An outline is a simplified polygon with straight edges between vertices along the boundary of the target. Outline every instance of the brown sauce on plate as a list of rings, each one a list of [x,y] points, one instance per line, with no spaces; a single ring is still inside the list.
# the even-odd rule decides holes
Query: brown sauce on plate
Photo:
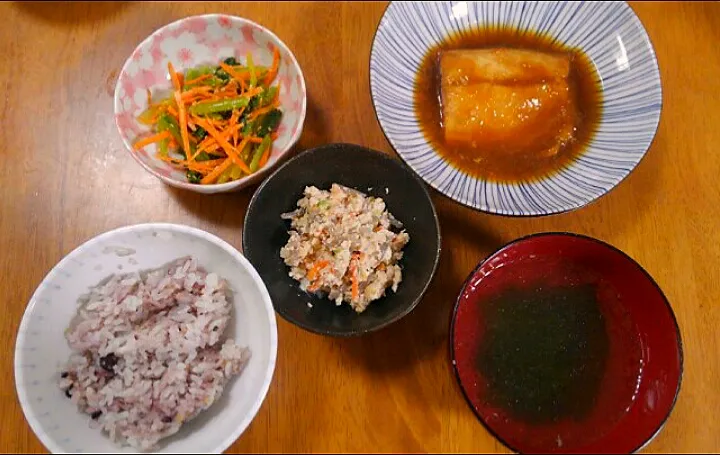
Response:
[[[582,154],[596,130],[601,116],[602,102],[601,82],[592,61],[578,49],[569,48],[548,37],[530,31],[524,32],[511,29],[481,28],[462,32],[448,37],[441,43],[427,51],[415,79],[414,96],[415,114],[424,135],[435,151],[454,167],[475,177],[493,181],[530,181],[550,175],[565,167]],[[567,120],[571,133],[568,140],[559,141],[548,154],[547,134],[536,130],[555,127],[547,122],[555,122],[558,116],[541,114],[535,123],[526,122],[521,134],[516,134],[518,130],[483,129],[481,135],[451,142],[446,139],[446,121],[443,117],[443,98],[440,59],[444,51],[487,49],[523,49],[567,57],[570,63],[567,75],[563,82],[570,109],[561,111],[569,116]],[[500,94],[512,102],[531,103],[531,98],[523,99],[523,93],[534,93],[524,88],[530,79],[543,77],[533,72],[531,64],[521,77],[504,82]],[[473,70],[456,59],[453,69],[467,75]],[[485,83],[482,89],[491,96],[497,93],[491,84]],[[495,110],[495,119],[505,120]],[[545,84],[541,79],[535,79],[538,84]],[[515,107],[511,112],[522,112]],[[454,112],[470,112],[462,109]]]

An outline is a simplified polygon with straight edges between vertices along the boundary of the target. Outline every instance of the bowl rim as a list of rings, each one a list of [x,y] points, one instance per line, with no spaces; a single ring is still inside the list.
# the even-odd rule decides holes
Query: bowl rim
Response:
[[[678,381],[672,402],[666,414],[655,430],[649,434],[639,446],[633,449],[630,453],[636,453],[649,445],[663,429],[673,412],[678,400],[684,376],[684,350],[681,332],[676,315],[668,299],[662,289],[649,272],[637,261],[619,248],[599,239],[587,235],[564,231],[547,231],[526,235],[515,239],[499,247],[482,259],[472,270],[463,282],[453,307],[450,321],[449,342],[448,349],[456,385],[460,390],[467,405],[472,411],[476,418],[493,437],[507,448],[516,453],[523,453],[504,439],[488,424],[480,413],[476,410],[461,381],[455,355],[455,336],[454,331],[462,295],[475,274],[489,261],[500,253],[517,244],[541,237],[562,237],[579,239],[597,244],[618,254],[635,265],[655,288],[662,299],[670,315],[675,331],[678,350],[679,372]]]
[[[618,2],[625,5],[640,26],[642,32],[648,44],[649,56],[657,70],[659,86],[660,106],[657,119],[651,139],[645,150],[637,161],[624,176],[613,185],[603,190],[603,192],[579,205],[559,210],[543,211],[536,213],[506,213],[488,208],[484,209],[459,200],[438,189],[434,183],[424,179],[407,161],[394,145],[382,124],[379,117],[375,98],[372,94],[373,85],[371,72],[373,57],[373,52],[377,39],[378,33],[389,8],[398,1],[393,0],[388,2],[378,22],[373,37],[368,65],[368,80],[374,116],[386,140],[395,153],[408,167],[412,172],[417,174],[421,179],[437,193],[450,201],[478,212],[500,217],[513,218],[539,218],[565,214],[579,210],[594,204],[602,199],[622,184],[641,164],[656,141],[657,135],[662,119],[665,101],[663,91],[662,74],[653,41],[639,17],[630,4],[626,1]],[[465,173],[461,170],[452,166],[455,172],[463,174]],[[485,181],[473,176],[468,176],[479,181]],[[477,3],[487,3],[487,1],[480,1]],[[433,149],[432,144],[427,144]]]
[[[186,16],[161,26],[151,33],[136,46],[125,61],[116,79],[113,97],[113,119],[121,140],[127,152],[147,171],[166,184],[176,188],[185,189],[201,193],[227,192],[254,182],[256,178],[265,174],[279,163],[282,159],[297,143],[301,136],[306,118],[307,110],[307,87],[303,71],[297,58],[286,43],[268,28],[252,20],[236,15],[217,13]],[[200,18],[205,19],[216,19],[223,18],[251,25],[258,28],[280,45],[281,49],[291,56],[292,62],[300,77],[301,84],[300,91],[302,96],[301,111],[298,120],[298,127],[295,133],[273,163],[258,170],[254,173],[233,181],[220,184],[197,185],[167,177],[155,171],[138,157],[128,139],[122,134],[118,119],[121,101],[120,94],[120,79],[127,71],[128,66],[132,63],[132,57],[137,50],[151,42],[162,31],[187,21]]]
[[[277,360],[278,340],[277,323],[271,297],[264,283],[252,264],[234,247],[214,234],[186,225],[170,223],[140,223],[142,224],[127,225],[104,232],[86,240],[67,254],[48,271],[36,288],[29,300],[16,334],[13,366],[16,395],[26,420],[41,443],[52,453],[64,453],[64,449],[44,431],[44,426],[28,405],[29,399],[25,384],[25,374],[21,366],[24,355],[22,349],[26,341],[27,325],[38,301],[38,297],[48,279],[68,263],[72,261],[75,256],[116,235],[134,231],[138,229],[152,229],[178,232],[190,235],[218,246],[225,251],[244,269],[250,274],[262,297],[262,304],[268,317],[268,325],[270,336],[270,344],[268,364],[259,393],[252,404],[249,412],[244,415],[233,432],[216,443],[213,453],[221,453],[236,441],[245,431],[256,416],[265,400],[274,376]]]
[[[276,306],[275,311],[285,320],[311,333],[339,338],[347,338],[365,335],[383,329],[405,317],[413,311],[424,297],[434,279],[439,265],[442,248],[442,237],[441,228],[437,212],[425,182],[417,175],[402,161],[394,159],[391,155],[362,145],[342,142],[336,142],[321,145],[301,152],[285,162],[269,175],[257,189],[254,193],[248,205],[243,225],[242,242],[243,252],[247,251],[247,223],[260,195],[268,184],[282,172],[287,166],[312,154],[322,152],[334,148],[342,148],[349,147],[398,166],[408,172],[411,177],[418,183],[424,196],[431,208],[436,231],[437,246],[433,260],[432,270],[429,278],[411,304],[401,313],[383,323],[365,330],[346,332],[341,332],[322,330],[294,319]]]

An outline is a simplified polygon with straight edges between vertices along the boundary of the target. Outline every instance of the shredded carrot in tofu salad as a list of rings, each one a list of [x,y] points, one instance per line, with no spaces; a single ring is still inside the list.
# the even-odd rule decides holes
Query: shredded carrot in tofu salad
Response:
[[[279,50],[274,48],[272,65],[268,68],[254,64],[252,54],[248,53],[243,65],[234,57],[226,58],[216,66],[203,66],[189,69],[184,73],[177,72],[171,62],[167,64],[173,87],[173,94],[164,100],[152,102],[148,89],[149,107],[137,118],[140,123],[153,127],[153,134],[139,139],[133,146],[137,150],[156,143],[159,159],[181,167],[185,170],[188,182],[198,184],[216,184],[229,182],[251,174],[267,164],[282,116],[279,101],[279,85],[271,85],[277,76],[280,60]]]

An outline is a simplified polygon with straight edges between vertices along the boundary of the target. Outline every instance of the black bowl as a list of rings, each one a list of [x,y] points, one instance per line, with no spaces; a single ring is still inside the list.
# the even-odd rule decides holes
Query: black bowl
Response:
[[[340,336],[362,335],[387,326],[411,312],[421,299],[434,276],[440,256],[440,230],[436,211],[424,183],[404,164],[382,153],[353,144],[331,144],[306,151],[283,164],[258,188],[250,202],[244,225],[242,244],[244,253],[259,273],[268,289],[276,311],[285,319],[309,331],[325,335]],[[403,270],[403,279],[396,294],[389,289],[384,297],[371,303],[363,313],[358,314],[348,305],[337,306],[328,299],[304,292],[299,287],[299,283],[288,275],[289,269],[280,256],[280,250],[288,241],[289,222],[280,218],[281,214],[294,210],[306,186],[313,185],[321,189],[329,189],[334,182],[383,199],[391,213],[403,223],[410,237],[400,264]]]

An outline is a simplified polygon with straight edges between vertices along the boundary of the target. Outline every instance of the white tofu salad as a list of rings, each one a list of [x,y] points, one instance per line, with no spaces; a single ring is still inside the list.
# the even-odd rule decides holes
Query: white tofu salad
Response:
[[[338,184],[332,184],[329,191],[310,186],[305,188],[303,197],[298,201],[296,210],[282,215],[283,219],[291,220],[290,238],[280,252],[280,256],[290,268],[289,276],[299,281],[302,290],[312,293],[321,293],[340,306],[345,301],[358,313],[363,312],[371,302],[384,296],[388,287],[396,292],[402,280],[402,270],[398,263],[403,256],[403,249],[409,241],[409,234],[403,230],[403,226],[387,209],[383,199],[365,195],[361,192]]]

